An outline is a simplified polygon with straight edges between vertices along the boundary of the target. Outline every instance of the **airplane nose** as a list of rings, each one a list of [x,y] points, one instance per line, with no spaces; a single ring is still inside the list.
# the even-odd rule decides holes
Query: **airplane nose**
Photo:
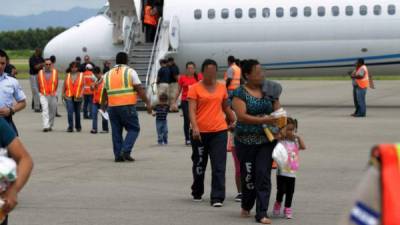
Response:
[[[56,56],[58,69],[65,70],[69,64],[71,62],[78,56],[82,58],[86,55],[89,55],[94,63],[99,63],[103,60],[113,58],[115,57],[116,52],[120,51],[124,47],[121,45],[114,45],[112,39],[113,25],[108,17],[102,15],[98,15],[72,27],[52,39],[46,46],[44,50],[44,57],[49,57],[52,55]]]

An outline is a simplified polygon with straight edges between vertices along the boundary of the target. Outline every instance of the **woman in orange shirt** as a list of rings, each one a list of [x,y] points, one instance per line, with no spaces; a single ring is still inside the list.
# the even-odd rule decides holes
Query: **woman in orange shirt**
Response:
[[[193,165],[192,169],[194,181],[192,187],[192,195],[194,201],[201,201],[204,193],[204,177],[209,155],[210,157],[212,171],[211,204],[214,207],[221,207],[225,198],[225,180],[226,158],[227,132],[228,128],[232,128],[235,122],[235,117],[228,103],[228,95],[224,84],[218,83],[216,79],[217,71],[217,64],[214,60],[208,59],[202,64],[203,80],[191,86],[188,93],[189,107],[189,115],[192,128],[192,157]]]

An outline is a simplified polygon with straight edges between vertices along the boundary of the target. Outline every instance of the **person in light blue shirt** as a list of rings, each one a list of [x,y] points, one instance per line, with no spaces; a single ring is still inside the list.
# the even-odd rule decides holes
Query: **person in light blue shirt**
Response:
[[[23,110],[26,106],[26,97],[18,81],[14,78],[5,73],[4,70],[6,66],[6,60],[7,56],[6,52],[0,49],[0,117],[6,118],[6,120],[14,130],[18,134],[15,124],[13,123],[12,116],[17,112]]]

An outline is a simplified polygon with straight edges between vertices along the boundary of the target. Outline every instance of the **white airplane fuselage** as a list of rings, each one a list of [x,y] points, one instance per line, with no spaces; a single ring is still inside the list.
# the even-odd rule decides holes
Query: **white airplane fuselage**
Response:
[[[244,0],[192,1],[165,0],[163,20],[168,20],[175,16],[179,19],[179,46],[174,56],[181,70],[187,61],[193,61],[200,67],[202,61],[206,58],[211,58],[217,60],[221,70],[226,69],[226,59],[230,54],[240,59],[254,58],[258,60],[271,75],[344,75],[351,69],[358,58],[364,58],[374,74],[385,75],[395,75],[400,74],[400,19],[400,2],[396,0],[306,0],[300,1],[286,0],[272,1],[258,0],[248,1]],[[45,50],[46,55],[55,54],[59,60],[60,64],[65,64],[79,55],[89,54],[96,61],[114,58],[116,52],[121,51],[123,47],[112,43],[112,24],[107,16],[99,15],[84,22],[78,27],[71,28],[49,43]],[[195,10],[201,10],[201,19],[195,19]],[[209,19],[209,9],[215,10],[215,17]],[[304,11],[311,7],[311,16],[306,16]],[[237,18],[236,12],[242,10],[242,17]],[[75,34],[73,41],[67,41],[71,34]],[[248,14],[255,9],[256,16]],[[82,47],[86,47],[87,52],[82,52]],[[89,36],[78,34],[88,32]],[[90,26],[94,26],[98,31],[93,30]],[[223,19],[227,11],[229,16]],[[353,13],[349,15],[351,6]]]

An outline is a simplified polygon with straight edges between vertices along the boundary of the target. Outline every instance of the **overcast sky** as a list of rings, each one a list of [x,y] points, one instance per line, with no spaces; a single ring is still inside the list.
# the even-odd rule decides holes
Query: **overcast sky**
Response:
[[[66,11],[74,7],[79,7],[100,9],[108,1],[104,0],[0,0],[0,9],[1,7],[0,15],[13,15],[18,16],[27,15],[38,14],[45,11],[58,10]]]

